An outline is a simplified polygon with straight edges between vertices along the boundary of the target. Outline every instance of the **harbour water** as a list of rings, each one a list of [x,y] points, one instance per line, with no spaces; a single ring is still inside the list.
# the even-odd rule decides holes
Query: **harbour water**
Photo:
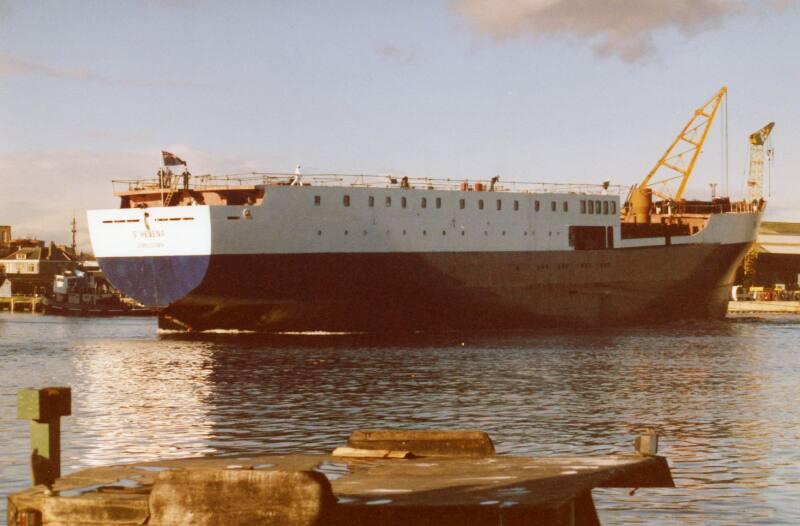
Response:
[[[29,484],[28,422],[16,420],[15,399],[17,388],[62,385],[73,387],[73,416],[63,419],[64,472],[95,465],[187,456],[326,451],[344,443],[351,430],[364,427],[477,428],[492,434],[499,453],[526,455],[585,455],[632,451],[632,439],[640,427],[656,424],[664,434],[660,452],[670,458],[677,489],[640,490],[631,496],[624,490],[597,490],[594,495],[604,524],[799,524],[800,515],[800,316],[739,317],[722,322],[607,330],[554,330],[509,334],[418,336],[388,340],[360,335],[301,335],[263,336],[235,334],[192,336],[157,334],[155,319],[75,319],[25,314],[0,314],[0,513],[4,516],[6,494]]]

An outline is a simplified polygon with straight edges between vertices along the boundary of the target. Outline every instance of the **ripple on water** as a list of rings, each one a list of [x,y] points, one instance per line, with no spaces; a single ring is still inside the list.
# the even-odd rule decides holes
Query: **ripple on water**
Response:
[[[72,385],[74,416],[64,419],[64,464],[67,471],[114,462],[138,463],[171,458],[217,454],[232,458],[265,453],[328,452],[345,442],[351,430],[362,427],[479,428],[491,434],[500,453],[520,455],[585,455],[632,451],[632,438],[642,426],[655,424],[665,432],[661,452],[669,457],[678,489],[639,490],[633,497],[623,490],[596,490],[595,495],[603,521],[612,524],[800,524],[800,434],[800,354],[794,351],[800,331],[799,318],[752,319],[651,328],[585,331],[541,331],[529,334],[422,336],[387,341],[364,335],[248,335],[158,336],[152,319],[87,320],[0,314],[0,437],[0,495],[27,485],[27,424],[15,419],[15,390],[31,385]],[[333,463],[319,469],[332,479],[345,470]],[[512,501],[505,498],[485,503],[498,506]]]

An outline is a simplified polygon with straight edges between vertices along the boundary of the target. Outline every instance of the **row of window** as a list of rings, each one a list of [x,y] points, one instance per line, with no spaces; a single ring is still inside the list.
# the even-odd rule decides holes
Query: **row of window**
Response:
[[[593,201],[581,200],[581,214],[603,214],[607,215],[616,213],[616,201]],[[343,195],[343,206],[349,207],[351,203],[351,199],[350,195]],[[408,198],[404,196],[400,198],[400,204],[401,208],[407,208],[408,204]],[[428,201],[427,197],[421,197],[420,204],[420,208],[426,209],[428,205]],[[499,211],[503,209],[503,202],[500,198],[495,201],[495,209]],[[442,208],[442,197],[436,197],[434,201],[436,209]],[[485,199],[478,199],[477,204],[479,210],[485,210]],[[555,213],[558,209],[558,205],[556,201],[550,201],[550,210]],[[375,196],[368,196],[368,207],[375,207]],[[392,196],[385,196],[385,207],[392,207]],[[561,208],[563,212],[569,212],[569,203],[563,200]],[[464,210],[467,206],[467,202],[463,198],[459,200],[459,208]],[[321,196],[315,194],[314,199],[315,206],[321,206]],[[513,200],[513,210],[517,212],[520,208],[520,204],[518,200]],[[541,204],[539,200],[534,200],[534,210],[538,212],[541,208]]]
[[[590,214],[603,215],[616,214],[616,201],[596,200],[581,200],[581,214]]]
[[[343,232],[345,236],[350,236],[350,231],[345,229]],[[428,231],[426,230],[422,230],[422,235],[427,237]],[[317,234],[319,236],[323,236],[323,231],[318,229]],[[362,234],[364,236],[368,236],[368,231],[363,229]],[[442,229],[441,234],[443,236],[447,236],[447,231]],[[484,236],[489,236],[490,232],[487,230],[483,231]],[[466,236],[466,231],[462,230],[460,232],[460,236]],[[390,230],[386,230],[386,236],[392,235]],[[506,236],[507,232],[505,230],[501,232],[501,236]],[[524,237],[529,235],[529,231],[524,231],[523,233]],[[402,235],[405,236],[407,235],[407,230],[402,230]],[[531,236],[536,236],[536,231],[530,231]],[[551,231],[547,233],[549,237],[553,237],[553,232]],[[560,237],[560,232],[556,230],[555,235]]]

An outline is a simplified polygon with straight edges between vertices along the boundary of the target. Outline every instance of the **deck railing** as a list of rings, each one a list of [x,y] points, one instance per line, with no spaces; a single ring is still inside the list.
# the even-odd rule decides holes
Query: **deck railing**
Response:
[[[335,186],[385,188],[404,188],[438,190],[462,190],[540,193],[568,193],[602,195],[622,195],[629,189],[621,185],[507,181],[498,180],[493,185],[491,179],[458,179],[450,178],[442,179],[422,177],[408,177],[385,174],[357,174],[315,173],[301,174],[273,172],[251,172],[225,175],[192,175],[188,182],[189,188],[195,190],[233,188],[242,186],[299,184],[317,186]],[[180,175],[172,175],[169,184],[161,183],[158,178],[112,181],[115,192],[157,191],[183,187],[183,181]]]

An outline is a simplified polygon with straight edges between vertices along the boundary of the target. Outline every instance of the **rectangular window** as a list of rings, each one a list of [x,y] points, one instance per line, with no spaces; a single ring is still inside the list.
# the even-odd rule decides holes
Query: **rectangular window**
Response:
[[[502,210],[502,202],[501,200],[497,200],[496,203],[496,209],[499,210],[497,211]]]
[[[611,203],[611,212],[612,214],[616,214],[616,203],[617,202],[613,201]]]
[[[437,197],[435,203],[436,201],[436,209],[441,208],[442,202],[442,201],[441,197]]]
[[[594,201],[590,201],[592,200],[588,201],[588,213],[590,214],[594,214]]]
[[[601,202],[598,200],[596,201],[595,202],[595,213],[597,214],[601,214],[602,212],[601,206]]]
[[[343,204],[345,207],[349,207],[350,205],[350,196],[348,195],[344,195],[343,198]]]
[[[478,204],[478,208],[481,210],[485,209],[484,208],[484,201],[483,199],[479,199]]]
[[[459,199],[459,208],[461,209],[465,209],[465,199]]]
[[[518,211],[519,209],[519,201],[517,200],[515,200],[513,206],[514,211]]]
[[[423,209],[427,207],[427,199],[426,197],[422,197],[421,200],[421,208],[423,208]]]
[[[540,201],[536,200],[535,200],[534,205],[534,209],[537,213],[540,209]]]
[[[554,212],[556,211],[557,206],[555,201],[551,201],[551,211]]]
[[[374,207],[375,201],[374,196],[369,196],[368,199],[368,206],[370,207]]]
[[[406,208],[407,206],[407,198],[405,197],[401,197],[401,206],[402,208]]]
[[[568,212],[569,208],[568,207],[568,202],[566,201],[565,200],[562,204],[563,212]]]
[[[316,206],[320,206],[321,204],[321,196],[317,195],[315,196],[314,197],[314,205]]]
[[[603,204],[603,213],[604,215],[608,215],[609,213],[609,203],[608,201],[604,201]]]
[[[585,214],[587,213],[587,209],[586,200],[581,200],[580,203],[581,210],[581,214]]]
[[[385,199],[385,206],[387,207],[391,207],[391,196],[386,196]]]

